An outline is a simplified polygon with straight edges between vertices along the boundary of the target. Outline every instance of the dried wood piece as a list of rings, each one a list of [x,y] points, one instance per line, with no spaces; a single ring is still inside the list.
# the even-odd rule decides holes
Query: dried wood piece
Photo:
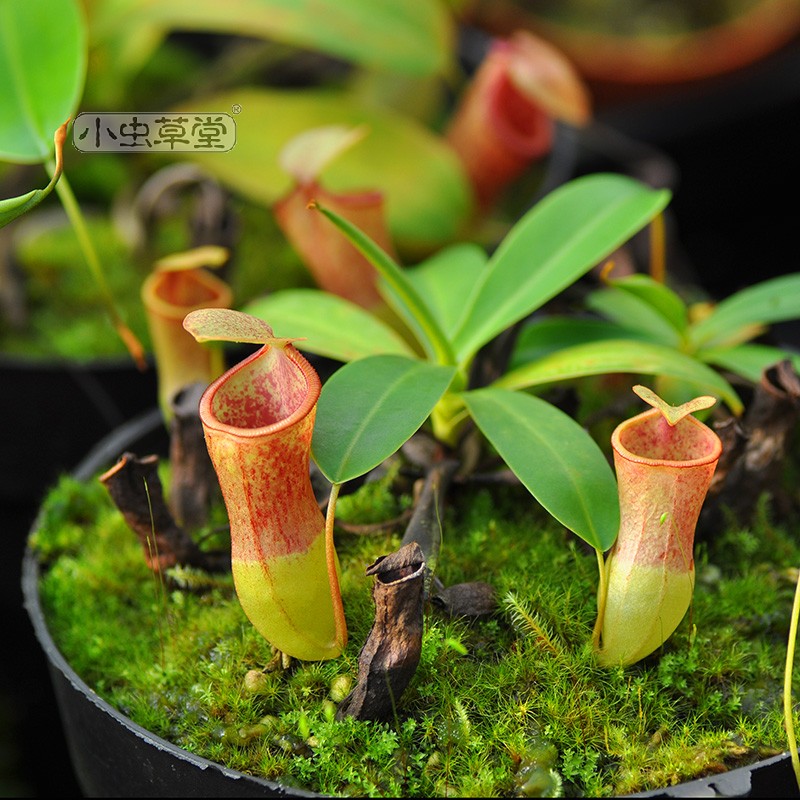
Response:
[[[158,473],[158,458],[155,454],[139,458],[131,452],[125,452],[115,466],[99,477],[115,504],[142,545],[146,562],[153,571],[160,571],[176,565],[191,566],[211,572],[230,570],[230,554],[202,551],[186,531],[177,524],[171,514],[164,499],[162,486]]]
[[[420,547],[424,558],[431,568],[435,568],[441,544],[441,522],[445,497],[452,479],[460,465],[458,461],[453,459],[445,459],[434,464],[427,472],[420,492],[414,506],[414,510],[403,537],[401,545],[406,545],[415,541]]]
[[[437,592],[431,599],[432,606],[451,617],[485,618],[492,615],[497,609],[497,602],[494,587],[487,583],[479,581],[451,585]]]
[[[423,552],[416,542],[411,542],[393,553],[379,558],[365,572],[374,576],[373,599],[375,606],[375,619],[366,642],[359,656],[357,685],[338,707],[337,718],[349,716],[362,720],[384,721],[391,718],[418,665],[421,649],[423,626],[423,590],[425,567]]]
[[[199,415],[199,403],[206,386],[201,383],[195,383],[184,388],[173,397],[171,405],[172,412],[170,446],[170,461],[172,470],[169,507],[178,524],[191,529],[197,529],[207,522],[211,504],[220,494],[219,483],[206,446],[202,425]]]
[[[766,491],[775,493],[800,414],[800,378],[788,359],[765,370],[754,394],[753,399],[741,421],[730,419],[716,425],[715,429],[723,443],[723,451],[698,524],[699,531],[710,534],[724,522],[724,509],[728,509],[745,523],[750,519],[759,497]]]

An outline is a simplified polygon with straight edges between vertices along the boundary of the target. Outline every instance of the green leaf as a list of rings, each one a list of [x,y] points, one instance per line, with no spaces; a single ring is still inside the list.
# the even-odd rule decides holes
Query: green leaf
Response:
[[[474,285],[480,278],[488,262],[485,251],[480,247],[472,243],[458,243],[445,248],[418,265],[404,270],[408,279],[415,287],[419,295],[425,299],[426,303],[437,320],[445,335],[452,336]],[[399,300],[388,285],[382,282],[381,290],[392,307],[397,311]]]
[[[40,0],[25,2],[5,0],[0,5],[0,95],[2,106],[0,117],[0,159],[23,163],[44,162],[50,158],[53,148],[53,133],[74,113],[82,93],[86,69],[86,33],[82,13],[77,0]]]
[[[322,472],[333,483],[342,483],[366,473],[398,450],[425,421],[448,387],[456,371],[454,367],[445,367],[399,356],[387,355],[366,358],[347,364],[335,372],[324,385],[318,403],[312,446],[312,456]]]
[[[686,304],[680,296],[668,286],[655,280],[647,274],[635,273],[621,278],[608,280],[613,288],[627,293],[638,298],[655,311],[679,333],[683,333],[686,329],[688,324],[688,309]]]
[[[761,380],[762,372],[766,369],[785,359],[790,359],[796,370],[800,373],[800,355],[779,348],[758,344],[743,344],[736,346],[704,349],[697,354],[704,361],[721,369],[727,370],[757,384]]]
[[[590,293],[585,300],[585,305],[591,310],[629,331],[635,332],[651,341],[674,347],[680,347],[682,340],[680,332],[660,312],[641,297],[613,287],[600,289]]]
[[[522,328],[516,340],[509,364],[509,369],[514,369],[564,348],[595,341],[604,341],[609,339],[630,338],[648,340],[647,336],[608,321],[574,316],[546,316],[531,321]]]
[[[472,195],[464,170],[455,154],[445,141],[417,122],[388,109],[368,106],[347,90],[308,89],[297,91],[242,88],[225,93],[193,98],[183,111],[213,110],[228,111],[235,103],[243,109],[236,117],[236,144],[231,152],[187,157],[202,160],[202,167],[228,186],[257,202],[270,205],[291,189],[293,179],[279,167],[278,156],[288,142],[300,133],[326,125],[367,126],[366,137],[326,167],[320,181],[329,191],[340,192],[374,189],[384,193],[389,228],[399,249],[411,251],[428,251],[456,238],[471,213]]]
[[[96,10],[93,31],[98,39],[109,37],[119,30],[135,30],[141,26],[175,30],[189,30],[231,34],[275,40],[304,49],[320,51],[358,64],[416,75],[442,72],[451,65],[455,42],[454,19],[442,2],[409,2],[405,0],[310,0],[229,0],[221,4],[218,0],[161,0],[143,3],[139,0],[104,0]]]
[[[623,339],[592,342],[563,349],[552,354],[508,372],[492,385],[508,389],[524,389],[577,378],[608,373],[629,373],[637,375],[667,376],[687,382],[703,392],[723,399],[736,415],[742,411],[742,402],[729,382],[711,368],[697,359],[660,344]]]
[[[511,230],[492,257],[483,279],[476,287],[456,335],[456,350],[460,363],[471,359],[478,349],[508,327],[536,310],[595,266],[633,235],[666,206],[671,195],[667,190],[656,191],[633,179],[621,175],[600,173],[580,177],[556,189],[533,207]]]
[[[782,321],[800,318],[800,272],[767,280],[744,289],[718,303],[709,315],[691,326],[690,337],[695,346],[712,347],[741,342],[743,330],[757,326]],[[755,327],[747,338],[757,335],[758,331]]]
[[[619,530],[619,507],[615,477],[599,446],[577,422],[551,404],[530,395],[490,387],[465,393],[461,395],[477,425],[506,463],[541,505],[560,522],[595,548],[604,551],[611,547]]]
[[[413,355],[412,351],[395,330],[362,308],[340,297],[315,289],[288,289],[255,300],[243,307],[243,311],[268,323],[278,335],[293,338],[298,349],[346,362],[372,355],[385,354]]]
[[[634,282],[616,281],[609,287],[591,292],[586,298],[586,307],[625,328],[637,333],[637,338],[644,336],[653,341],[674,347],[680,347],[684,338],[683,333],[686,329],[688,312],[684,303],[673,291],[649,278],[645,275],[641,275],[649,284]],[[677,309],[672,300],[676,300],[680,305]]]

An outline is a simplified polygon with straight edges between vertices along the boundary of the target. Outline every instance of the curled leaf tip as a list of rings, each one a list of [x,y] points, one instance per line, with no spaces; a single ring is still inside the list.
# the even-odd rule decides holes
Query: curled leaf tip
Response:
[[[67,136],[67,131],[71,118],[67,118],[64,123],[60,126],[56,130],[54,134],[54,142],[57,148],[60,146],[62,146]]]
[[[148,365],[144,348],[139,340],[131,329],[121,321],[117,321],[115,325],[118,334],[125,345],[140,372],[144,372],[148,369]]]
[[[157,261],[153,267],[158,271],[181,271],[204,267],[211,268],[218,268],[225,264],[229,257],[229,249],[216,245],[206,245],[165,256]]]
[[[664,418],[670,426],[674,426],[683,418],[697,411],[710,408],[717,403],[713,396],[700,396],[678,406],[673,406],[667,403],[654,392],[647,387],[640,385],[636,385],[631,388],[640,398],[661,412]]]
[[[70,121],[69,117],[54,133],[55,168],[53,174],[51,182],[46,191],[48,192],[53,187],[60,177],[63,171],[63,148],[67,135],[67,131]]]

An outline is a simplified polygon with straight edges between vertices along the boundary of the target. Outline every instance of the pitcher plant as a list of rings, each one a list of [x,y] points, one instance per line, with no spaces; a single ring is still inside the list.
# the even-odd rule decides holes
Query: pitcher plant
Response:
[[[717,401],[711,396],[702,396],[676,407],[669,405],[646,387],[634,386],[633,391],[654,408],[621,423],[615,430],[611,440],[617,477],[620,508],[620,527],[618,536],[605,561],[604,573],[601,577],[595,638],[598,660],[602,665],[633,664],[653,652],[671,636],[685,615],[691,603],[695,580],[693,553],[695,527],[722,449],[718,435],[691,414],[696,411],[709,408]]]
[[[332,541],[332,525],[326,533],[326,521],[315,498],[309,472],[310,448],[321,382],[313,366],[291,345],[291,340],[275,338],[269,326],[237,311],[217,309],[196,310],[187,316],[184,325],[198,341],[223,340],[262,344],[261,348],[223,374],[207,388],[200,402],[200,414],[208,450],[219,480],[230,523],[232,570],[237,597],[253,625],[280,653],[303,660],[319,660],[337,657],[345,646],[347,634],[339,589],[338,564]]]
[[[204,307],[229,307],[233,301],[233,293],[228,284],[210,272],[207,267],[218,268],[228,260],[228,252],[225,248],[208,245],[168,256],[158,261],[142,285],[141,296],[146,313],[158,375],[158,399],[162,413],[167,421],[171,416],[171,404],[175,394],[194,382],[210,383],[224,371],[223,353],[219,348],[200,345],[183,329],[183,318],[192,310]]]

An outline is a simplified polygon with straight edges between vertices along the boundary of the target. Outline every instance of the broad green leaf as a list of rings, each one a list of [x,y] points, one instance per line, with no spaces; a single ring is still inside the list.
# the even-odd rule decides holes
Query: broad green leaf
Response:
[[[727,370],[757,384],[761,380],[762,372],[766,369],[785,359],[790,359],[796,370],[800,373],[800,355],[775,347],[758,344],[742,344],[738,346],[703,349],[698,353],[698,357],[720,369]]]
[[[646,274],[636,273],[621,278],[609,280],[610,285],[614,288],[637,297],[661,315],[677,332],[681,333],[685,331],[688,324],[688,312],[687,305],[679,295],[669,287]]]
[[[454,367],[445,367],[398,356],[386,355],[366,358],[347,364],[335,372],[324,385],[318,403],[312,446],[312,456],[324,475],[333,483],[342,483],[366,473],[398,450],[425,421],[448,387],[456,371]]]
[[[492,257],[483,279],[476,287],[456,335],[456,350],[460,363],[471,359],[478,349],[508,327],[536,310],[599,263],[645,225],[666,206],[671,195],[667,190],[656,191],[633,179],[617,174],[598,173],[577,178],[553,191],[531,209],[511,230]]]
[[[445,248],[418,265],[404,270],[408,279],[426,303],[445,334],[452,336],[472,288],[486,267],[488,260],[483,248],[471,243],[459,243]],[[392,308],[400,314],[402,301],[385,281],[381,281],[381,292]]]
[[[139,0],[105,0],[89,4],[94,13],[92,34],[99,42],[121,30],[135,30],[143,26],[168,30],[190,30],[264,38],[306,49],[320,51],[361,65],[418,75],[442,72],[451,65],[455,42],[454,19],[443,2],[409,2],[405,0],[284,0],[177,0],[146,2]]]
[[[86,32],[80,4],[75,0],[3,0],[0,4],[0,101],[2,108],[0,115],[0,159],[22,163],[45,162],[52,154],[54,132],[74,113],[82,93],[86,69]]]
[[[604,551],[611,547],[619,530],[619,507],[615,477],[602,451],[586,431],[572,418],[551,404],[530,395],[490,387],[461,394],[477,425],[509,467],[542,506],[560,522],[595,548]]]
[[[413,356],[413,352],[395,330],[362,308],[340,297],[315,289],[288,289],[252,301],[243,307],[243,311],[267,322],[279,335],[298,339],[294,343],[298,349],[346,362],[372,355],[389,354]]]
[[[585,304],[588,308],[620,326],[641,335],[646,335],[648,339],[671,347],[680,347],[682,340],[681,334],[674,324],[660,313],[659,309],[650,304],[644,297],[615,287],[596,290],[586,297]]]
[[[741,290],[718,303],[709,315],[691,326],[690,337],[695,346],[716,347],[727,344],[739,344],[742,340],[742,329],[788,320],[800,318],[800,272],[767,280]],[[748,338],[758,334],[756,327]]]
[[[509,364],[509,369],[514,369],[564,348],[595,341],[602,341],[610,339],[633,338],[640,340],[648,340],[647,336],[608,321],[576,316],[545,316],[531,321],[523,326],[516,340]]]
[[[365,126],[368,131],[363,140],[343,154],[322,171],[321,181],[329,191],[340,192],[376,189],[384,193],[389,227],[400,250],[423,251],[433,249],[456,238],[471,213],[472,195],[463,167],[445,141],[415,121],[385,108],[368,107],[346,90],[304,89],[299,91],[243,88],[221,94],[195,97],[182,111],[213,110],[228,111],[236,104],[242,109],[236,116],[236,143],[232,151],[213,155],[186,156],[202,160],[202,167],[230,187],[257,202],[270,205],[291,189],[293,179],[279,167],[278,156],[288,142],[300,133],[326,125]]]
[[[638,375],[668,376],[694,385],[701,393],[711,394],[724,400],[736,415],[742,411],[742,402],[729,382],[710,367],[696,359],[673,349],[656,343],[621,339],[592,342],[563,349],[506,373],[492,385],[508,389],[525,389],[557,382],[606,373],[628,373]]]

